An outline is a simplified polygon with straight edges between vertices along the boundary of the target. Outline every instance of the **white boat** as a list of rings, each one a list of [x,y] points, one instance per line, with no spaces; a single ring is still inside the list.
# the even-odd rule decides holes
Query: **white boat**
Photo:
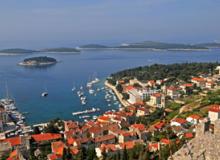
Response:
[[[89,89],[89,93],[92,94],[94,94],[95,91],[93,89]]]
[[[40,95],[43,97],[47,97],[48,96],[48,92],[44,92]]]
[[[76,87],[73,87],[72,89],[73,93],[76,89]]]

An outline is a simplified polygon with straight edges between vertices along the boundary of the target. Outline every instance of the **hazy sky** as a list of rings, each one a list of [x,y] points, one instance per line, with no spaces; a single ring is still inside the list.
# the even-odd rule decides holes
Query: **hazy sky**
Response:
[[[0,48],[18,47],[33,48],[58,47],[63,46],[74,46],[87,43],[94,43],[113,44],[125,42],[133,42],[147,40],[156,40],[172,42],[186,42],[190,43],[220,40],[220,0],[0,0]]]

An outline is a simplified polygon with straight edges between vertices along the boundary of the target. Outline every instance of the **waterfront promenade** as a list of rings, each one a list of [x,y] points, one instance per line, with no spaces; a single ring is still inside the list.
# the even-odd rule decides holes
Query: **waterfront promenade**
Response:
[[[112,90],[115,94],[117,97],[119,101],[122,105],[122,106],[126,107],[130,105],[126,100],[124,100],[122,95],[117,91],[116,87],[110,84],[106,81],[105,82],[105,86]]]

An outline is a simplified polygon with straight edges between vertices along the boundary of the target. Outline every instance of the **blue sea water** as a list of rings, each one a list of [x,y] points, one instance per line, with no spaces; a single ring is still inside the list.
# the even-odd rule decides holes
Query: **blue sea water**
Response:
[[[104,100],[105,91],[100,92],[95,96],[87,94],[88,96],[88,104],[84,106],[81,105],[77,94],[71,91],[73,84],[78,88],[82,85],[84,85],[94,73],[102,80],[97,87],[102,87],[105,79],[108,75],[114,72],[125,69],[144,65],[148,65],[156,63],[170,64],[171,63],[194,62],[214,62],[219,60],[220,56],[220,49],[214,49],[210,51],[154,51],[132,50],[86,50],[77,55],[65,54],[59,54],[37,53],[29,55],[4,56],[0,56],[0,93],[1,97],[5,97],[5,84],[7,80],[10,96],[15,98],[18,109],[22,112],[29,112],[26,116],[26,120],[28,124],[43,122],[56,118],[69,119],[73,119],[72,112],[83,110],[93,107],[99,107],[101,110],[100,114],[109,109],[117,109],[118,105],[114,105],[108,106],[108,103]],[[55,58],[61,62],[53,66],[46,68],[27,68],[17,65],[17,63],[28,57],[35,56],[38,55],[47,55]],[[41,94],[46,87],[50,95],[46,98],[42,98]]]

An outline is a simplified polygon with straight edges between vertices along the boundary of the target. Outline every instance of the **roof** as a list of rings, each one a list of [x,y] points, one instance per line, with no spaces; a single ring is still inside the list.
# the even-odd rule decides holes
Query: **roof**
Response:
[[[183,124],[187,122],[185,119],[181,118],[176,118],[171,121],[176,122],[182,124]]]
[[[20,160],[18,158],[18,154],[17,150],[13,150],[15,151],[12,151],[7,159],[8,160]]]
[[[60,156],[57,155],[52,153],[53,154],[50,154],[47,156],[49,160],[56,160],[60,159]]]
[[[71,145],[75,142],[77,141],[72,137],[67,137],[67,144],[70,145]]]
[[[17,136],[17,137],[8,138],[3,141],[6,142],[7,142],[11,144],[11,146],[14,146],[21,145],[22,141],[21,143],[21,137]]]
[[[200,77],[194,77],[193,76],[192,81],[203,82],[205,81],[205,79]]]
[[[122,149],[124,148],[128,149],[132,149],[135,145],[135,141],[128,141],[126,142],[120,144],[120,145]]]
[[[71,148],[70,149],[71,154],[76,155],[79,153],[79,150],[76,148],[73,147]]]
[[[184,135],[185,138],[193,138],[193,134],[190,132],[186,133]]]
[[[171,87],[167,87],[167,90],[175,91],[179,89],[180,88],[178,88],[174,86],[169,86]]]
[[[158,98],[162,96],[162,94],[160,93],[156,93],[152,94],[153,97],[157,97]]]
[[[115,136],[111,134],[103,136],[96,137],[95,140],[94,138],[95,143],[106,141],[110,140],[115,138]]]
[[[171,141],[169,139],[163,138],[159,141],[162,143],[167,145],[171,143]]]
[[[220,105],[214,104],[209,106],[209,111],[212,112],[220,112]]]
[[[129,127],[131,127],[137,129],[141,131],[145,130],[145,125],[143,124],[134,124]]]
[[[107,122],[111,119],[109,117],[105,116],[100,116],[99,118],[98,116],[98,121],[101,122]]]
[[[193,87],[193,84],[191,83],[185,83],[187,84],[183,84],[180,86],[187,87]]]
[[[154,124],[154,128],[159,129],[161,129],[164,125],[165,127],[165,123],[163,122],[156,122],[158,123]]]
[[[159,143],[152,143],[148,144],[148,146],[150,151],[153,150],[158,150],[159,148]]]
[[[115,144],[101,144],[100,148],[102,152],[105,151],[116,151],[117,149]]]
[[[52,152],[56,154],[57,155],[58,155],[62,156],[63,154],[64,147],[64,143],[62,141],[58,141],[56,142],[52,142],[51,144]]]
[[[121,135],[123,135],[125,137],[132,136],[136,136],[136,133],[135,132],[131,132],[127,131],[128,132],[122,132]]]
[[[201,117],[201,116],[196,114],[192,114],[192,115],[187,116],[193,119],[199,120]]]
[[[135,88],[131,85],[127,85],[129,86],[125,86],[125,91],[129,91],[134,89]]]
[[[56,139],[60,139],[62,137],[61,134],[49,133],[44,133],[42,134],[38,134],[32,135],[32,137],[36,142],[47,141]]]

